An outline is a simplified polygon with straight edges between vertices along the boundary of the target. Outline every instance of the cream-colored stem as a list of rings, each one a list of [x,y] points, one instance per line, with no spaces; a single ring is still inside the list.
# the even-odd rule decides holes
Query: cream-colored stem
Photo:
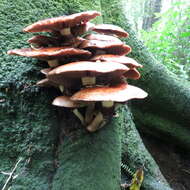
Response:
[[[84,118],[82,114],[77,110],[79,109],[74,109],[73,112],[78,118],[81,122],[82,124],[83,126],[85,122],[84,123]]]
[[[67,36],[71,35],[71,32],[70,28],[65,28],[61,30],[60,29],[60,33],[64,36]]]
[[[98,112],[98,113],[94,119],[90,124],[90,125],[87,126],[87,130],[90,132],[95,132],[96,131],[100,128],[101,124],[104,120],[103,115],[101,112]]]
[[[113,101],[103,101],[102,104],[102,106],[106,108],[110,108],[113,107],[114,103]]]
[[[89,104],[86,109],[85,116],[85,123],[88,124],[90,123],[93,118],[93,114],[95,106],[95,103],[93,102]]]
[[[81,81],[82,79],[82,84],[85,86],[90,85],[94,85],[96,82],[96,77],[82,77]]]
[[[63,85],[59,85],[59,88],[62,93],[64,92],[64,86]]]
[[[59,64],[58,60],[48,60],[48,65],[51,67],[57,67]]]

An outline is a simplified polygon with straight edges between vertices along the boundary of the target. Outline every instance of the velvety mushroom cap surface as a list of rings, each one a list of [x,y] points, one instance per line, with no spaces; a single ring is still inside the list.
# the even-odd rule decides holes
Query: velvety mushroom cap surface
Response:
[[[53,101],[52,104],[56,106],[71,108],[76,108],[85,106],[83,102],[83,104],[75,101],[71,100],[69,96],[58,96],[60,97],[56,97]]]
[[[109,54],[121,55],[125,55],[129,53],[131,50],[130,46],[124,44],[120,42],[101,41],[99,40],[87,40],[83,42],[82,43],[79,47],[85,49],[90,50],[88,51],[93,51],[100,50],[104,51]]]
[[[81,90],[73,95],[71,98],[72,100],[77,101],[109,101],[120,102],[124,102],[131,99],[142,99],[146,97],[147,95],[147,93],[141,89],[137,87],[124,83],[115,86],[109,87],[94,87],[88,88]]]
[[[89,56],[92,54],[88,51],[79,49],[70,47],[48,47],[46,48],[36,49],[28,48],[18,49],[10,50],[9,49],[8,54],[15,55],[30,57],[42,59],[46,60],[55,59],[61,57],[82,56]]]
[[[92,29],[94,31],[100,33],[109,34],[113,34],[119,37],[128,37],[128,33],[120,27],[118,26],[113,25],[109,24],[97,24],[99,25],[95,25]]]
[[[113,36],[98,34],[88,34],[90,35],[86,35],[84,38],[88,40],[97,40],[111,42],[115,42],[123,44],[123,42],[119,39]]]
[[[105,61],[109,61],[121,63],[126,65],[131,68],[137,67],[141,67],[139,68],[144,67],[141,64],[137,63],[134,59],[124,56],[115,55],[109,54],[102,54],[104,55],[99,55],[95,56],[90,59],[91,60],[98,61],[96,60]]]
[[[65,80],[69,78],[79,78],[87,76],[91,77],[98,76],[105,74],[110,75],[113,77],[120,76],[124,73],[130,69],[126,66],[122,64],[114,62],[106,62],[102,63],[98,62],[80,61],[81,62],[74,62],[70,63],[57,67],[49,72],[47,75],[48,78],[53,81],[59,82]]]
[[[23,29],[24,32],[48,32],[61,30],[61,29],[70,27],[74,26],[78,24],[85,23],[92,19],[93,19],[97,16],[99,16],[102,14],[96,11],[85,11],[87,12],[83,12],[74,14],[67,16],[61,16],[38,21],[39,22],[36,22]]]

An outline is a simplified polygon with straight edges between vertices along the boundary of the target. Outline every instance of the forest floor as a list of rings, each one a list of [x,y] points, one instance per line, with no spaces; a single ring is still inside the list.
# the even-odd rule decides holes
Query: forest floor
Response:
[[[142,137],[146,147],[152,155],[159,166],[162,173],[168,181],[171,186],[174,190],[190,190],[190,154],[188,151],[182,150],[178,147],[173,146],[173,144],[168,142],[164,142],[149,136],[147,136],[143,134]]]

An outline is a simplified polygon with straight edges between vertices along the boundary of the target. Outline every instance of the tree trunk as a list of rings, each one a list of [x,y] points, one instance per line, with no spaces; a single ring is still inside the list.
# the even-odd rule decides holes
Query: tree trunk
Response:
[[[156,130],[152,134],[159,137],[167,139],[171,138],[173,143],[184,148],[190,149],[188,135],[190,132],[190,116],[190,93],[189,82],[182,80],[172,73],[167,70],[164,65],[159,64],[159,62],[149,53],[147,49],[142,42],[137,39],[135,33],[131,29],[130,25],[129,25],[125,16],[122,12],[122,5],[118,2],[113,2],[111,5],[105,0],[103,4],[102,2],[102,7],[107,7],[103,10],[104,20],[105,23],[113,23],[122,27],[129,33],[129,38],[127,38],[126,43],[132,47],[132,52],[128,55],[135,59],[144,66],[141,72],[142,76],[139,81],[129,81],[129,82],[142,88],[149,93],[149,97],[144,100],[140,101],[132,101],[132,108],[135,108],[133,114],[137,123],[139,127],[148,125],[152,131]],[[153,121],[152,116],[159,118],[163,118],[164,122],[159,122],[155,118]],[[151,113],[151,117],[147,118],[147,113]],[[180,131],[180,135],[176,134],[177,131]],[[142,115],[136,113],[136,109]],[[173,130],[173,124],[176,127]],[[162,134],[162,136],[158,132],[159,130]]]
[[[93,134],[89,134],[79,127],[78,122],[66,111],[62,110],[64,113],[63,121],[60,121],[60,114],[55,108],[51,106],[51,102],[57,95],[57,91],[52,89],[41,89],[35,86],[36,81],[42,78],[38,71],[45,67],[44,63],[39,61],[18,57],[14,57],[6,55],[7,50],[29,46],[25,43],[31,34],[24,34],[20,31],[27,25],[44,18],[91,9],[98,10],[102,10],[104,23],[113,23],[118,24],[128,30],[131,36],[128,42],[133,47],[133,56],[143,63],[148,63],[143,74],[143,78],[138,84],[140,85],[150,93],[150,97],[147,101],[148,108],[157,103],[158,99],[153,99],[159,94],[155,86],[154,81],[161,76],[167,76],[166,80],[166,84],[171,85],[171,89],[178,85],[174,77],[170,76],[164,68],[155,64],[155,61],[136,38],[126,21],[121,9],[115,0],[112,4],[103,0],[101,6],[99,1],[79,1],[63,2],[51,0],[45,1],[41,0],[37,1],[28,0],[24,1],[19,0],[12,2],[5,0],[0,3],[1,32],[0,42],[3,56],[1,56],[0,93],[0,161],[0,170],[4,172],[10,172],[19,158],[23,156],[23,161],[19,163],[15,172],[16,178],[12,178],[7,186],[13,189],[29,189],[44,190],[51,189],[58,190],[64,188],[64,190],[71,189],[91,189],[118,190],[120,183],[120,170],[121,148],[120,141],[123,134],[121,126],[124,125],[123,117],[124,113],[121,108],[119,117],[114,119],[106,126],[101,130]],[[148,181],[145,180],[145,189],[157,190],[157,180],[153,179]],[[58,140],[60,132],[68,126],[75,131],[71,130],[63,140],[63,144]],[[2,188],[8,178],[6,173],[0,174],[0,188]],[[160,102],[165,104],[168,99],[168,106],[173,104],[176,97],[171,100],[163,95]],[[184,84],[180,84],[182,85],[180,97],[184,98],[189,94],[182,93],[185,88]],[[163,185],[159,190],[168,189],[167,183],[163,181]],[[161,86],[160,91],[167,92],[168,88]],[[137,155],[137,159],[142,160],[140,149]],[[175,107],[178,112],[182,110],[182,105]],[[147,170],[146,176],[153,175]],[[157,173],[158,169],[155,163],[153,163],[157,169],[153,172]],[[189,121],[186,114],[182,117]],[[101,22],[101,16],[96,22]],[[165,85],[163,77],[161,82]],[[127,163],[131,168],[133,164]],[[139,140],[139,146],[143,143]],[[132,152],[130,150],[129,157]],[[138,135],[135,136],[140,139]]]
[[[152,25],[159,19],[157,18],[156,17],[155,13],[160,13],[162,4],[162,0],[147,0],[145,3],[144,13],[145,15],[143,19],[142,29],[143,28],[145,30],[147,30],[152,27]]]

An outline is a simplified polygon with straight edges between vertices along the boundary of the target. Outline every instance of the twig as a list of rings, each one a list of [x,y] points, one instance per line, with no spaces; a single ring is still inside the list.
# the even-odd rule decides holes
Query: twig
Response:
[[[18,165],[22,160],[22,158],[20,158],[16,164],[15,165],[15,166],[12,171],[9,175],[9,176],[4,185],[2,189],[3,190],[5,190],[8,184],[11,180],[13,177],[13,175]]]

